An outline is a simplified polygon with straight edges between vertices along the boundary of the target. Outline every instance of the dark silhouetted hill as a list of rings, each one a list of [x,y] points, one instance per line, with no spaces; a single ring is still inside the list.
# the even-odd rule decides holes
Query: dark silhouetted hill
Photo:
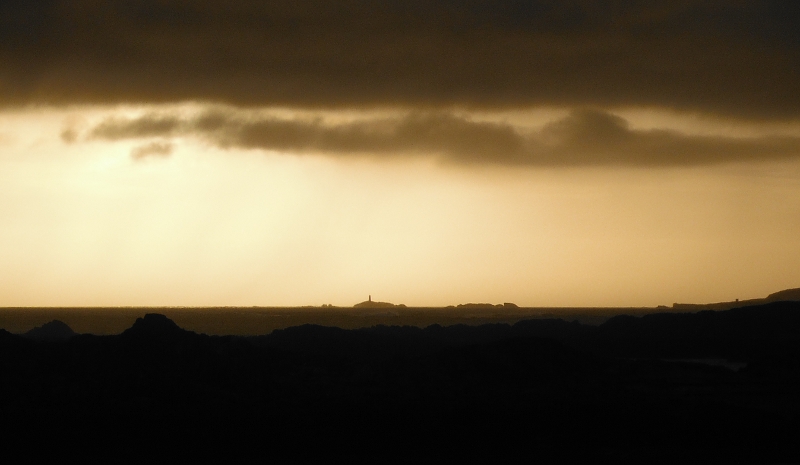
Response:
[[[0,431],[6,455],[22,451],[32,460],[60,457],[124,457],[128,460],[172,463],[204,460],[293,462],[332,461],[393,463],[414,461],[531,463],[600,462],[627,463],[790,463],[800,461],[800,350],[800,302],[777,302],[759,306],[723,311],[613,318],[599,327],[554,319],[474,326],[377,326],[353,331],[307,324],[254,337],[210,336],[183,330],[163,315],[147,314],[118,336],[78,335],[64,341],[41,344],[0,330]],[[46,447],[27,448],[28,438],[46,438]]]
[[[771,294],[767,296],[766,300],[770,302],[781,301],[800,301],[800,288],[794,288],[781,291]]]
[[[0,343],[14,343],[19,341],[20,337],[20,336],[13,334],[9,332],[4,329],[0,328]]]
[[[123,335],[128,337],[167,338],[188,333],[164,315],[151,313],[137,319],[134,323],[132,327],[123,332]]]
[[[39,341],[61,341],[69,339],[77,334],[66,324],[58,320],[54,320],[41,326],[32,329],[24,334],[26,338]]]
[[[793,289],[789,289],[770,294],[766,298],[762,298],[743,300],[702,304],[675,303],[672,307],[675,310],[689,310],[693,311],[708,310],[726,310],[749,306],[755,306],[778,301],[800,301],[800,287]]]

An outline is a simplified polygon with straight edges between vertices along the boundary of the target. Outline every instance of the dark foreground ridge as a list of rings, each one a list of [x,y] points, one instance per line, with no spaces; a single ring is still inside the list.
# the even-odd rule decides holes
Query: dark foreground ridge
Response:
[[[352,331],[306,324],[255,337],[209,336],[184,330],[163,315],[147,314],[119,336],[23,337],[0,330],[0,415],[5,453],[24,452],[27,457],[105,457],[176,463],[204,459],[291,462],[345,460],[353,462],[463,461],[545,463],[584,462],[645,463],[792,463],[800,459],[800,302],[777,302],[725,311],[613,318],[598,327],[554,319],[478,326],[376,327]],[[25,447],[35,437],[42,447]]]
[[[76,334],[68,325],[56,319],[41,326],[32,329],[24,334],[24,336],[30,339],[40,341],[60,341],[67,340],[76,335]]]

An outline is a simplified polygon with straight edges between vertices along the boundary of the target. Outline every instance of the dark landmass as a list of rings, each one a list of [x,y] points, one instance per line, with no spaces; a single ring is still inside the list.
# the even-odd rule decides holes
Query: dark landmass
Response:
[[[425,327],[436,324],[447,326],[455,325],[510,324],[529,319],[561,319],[591,325],[599,325],[618,315],[640,316],[662,312],[685,313],[706,310],[723,310],[750,305],[758,305],[775,301],[800,301],[800,289],[790,289],[771,294],[767,298],[708,304],[675,304],[671,307],[577,307],[520,307],[512,303],[468,303],[445,307],[412,307],[368,300],[352,307],[338,307],[330,305],[295,307],[110,307],[70,308],[42,307],[0,308],[0,327],[12,333],[21,334],[55,320],[64,322],[77,333],[101,335],[119,334],[131,326],[137,318],[146,313],[158,313],[167,316],[182,328],[199,333],[211,335],[236,335],[245,336],[267,334],[275,330],[310,324],[350,329],[367,328],[380,325]]]
[[[760,305],[772,302],[783,301],[800,301],[800,288],[784,290],[770,294],[766,298],[742,300],[704,304],[696,304],[674,303],[672,307],[675,310],[689,310],[693,311],[702,310],[726,310],[739,307],[747,306]]]
[[[57,320],[53,320],[41,326],[32,329],[24,334],[24,337],[35,340],[42,341],[57,341],[66,340],[72,337],[76,334],[68,325],[61,321]]]
[[[374,301],[370,300],[361,302],[353,306],[354,308],[369,309],[392,308],[405,308],[406,306],[402,304],[396,304],[385,302]]]
[[[484,303],[469,303],[465,304],[461,304],[457,305],[457,308],[462,309],[481,309],[504,308],[518,308],[517,304],[509,303],[498,304]]]
[[[766,299],[768,302],[779,301],[800,301],[800,288],[794,288],[780,291],[769,295]]]
[[[212,336],[185,330],[164,315],[149,314],[137,319],[121,334],[112,336],[78,335],[62,341],[29,339],[0,329],[0,414],[5,454],[24,452],[29,459],[120,457],[151,462],[184,462],[206,460],[277,462],[336,461],[383,463],[422,461],[540,462],[691,463],[797,463],[800,457],[800,302],[775,302],[730,310],[614,317],[598,326],[547,318],[478,325],[380,326],[352,330],[315,325],[291,327],[252,337]],[[36,438],[41,446],[29,449],[30,438]]]

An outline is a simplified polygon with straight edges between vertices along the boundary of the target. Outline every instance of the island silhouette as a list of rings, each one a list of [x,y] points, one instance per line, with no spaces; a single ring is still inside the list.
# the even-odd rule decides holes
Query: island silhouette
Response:
[[[407,306],[400,304],[397,305],[392,303],[386,302],[373,301],[370,294],[367,299],[369,300],[358,303],[353,306],[355,308],[369,309],[392,308],[398,307],[403,308]]]

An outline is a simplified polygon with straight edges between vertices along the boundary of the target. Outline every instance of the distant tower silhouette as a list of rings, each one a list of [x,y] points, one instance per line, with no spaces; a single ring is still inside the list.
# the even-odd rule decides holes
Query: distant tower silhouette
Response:
[[[369,295],[368,300],[370,303],[371,301],[371,295]]]

